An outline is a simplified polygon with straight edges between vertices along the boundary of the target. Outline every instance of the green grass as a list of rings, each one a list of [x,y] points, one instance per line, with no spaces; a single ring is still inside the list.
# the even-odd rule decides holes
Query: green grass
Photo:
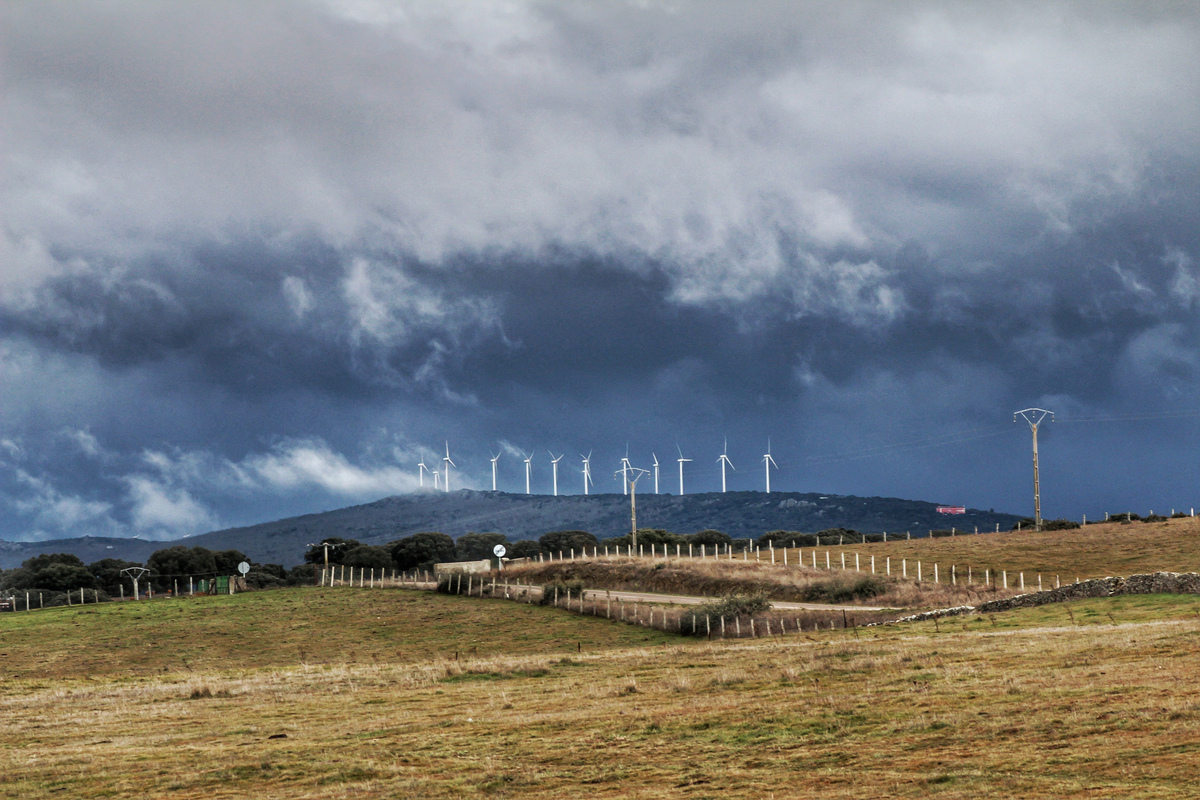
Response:
[[[676,638],[657,631],[562,613],[549,608],[497,600],[482,600],[399,589],[306,588],[219,596],[77,606],[0,615],[0,675],[11,678],[125,674],[145,675],[163,672],[270,667],[310,663],[403,663],[440,658],[566,653],[674,642]]]

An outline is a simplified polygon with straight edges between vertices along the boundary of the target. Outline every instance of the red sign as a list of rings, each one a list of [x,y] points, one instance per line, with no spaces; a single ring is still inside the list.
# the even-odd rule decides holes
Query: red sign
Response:
[[[941,506],[937,508],[937,512],[943,514],[966,514],[966,508],[959,506]]]

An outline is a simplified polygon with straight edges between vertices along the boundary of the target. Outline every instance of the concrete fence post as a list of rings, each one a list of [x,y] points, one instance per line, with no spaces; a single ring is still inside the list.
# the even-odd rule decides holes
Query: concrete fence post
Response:
[[[917,581],[920,582],[922,581],[922,562],[919,560],[917,560]]]
[[[1024,573],[1023,571],[1019,573],[1020,589],[1022,591],[1026,590],[1025,589]]]
[[[1003,584],[1002,582],[1003,589],[1007,590],[1008,586],[1007,581],[1007,572],[1005,569],[1002,573]]]
[[[902,578],[907,579],[907,566],[906,559],[902,559]]]

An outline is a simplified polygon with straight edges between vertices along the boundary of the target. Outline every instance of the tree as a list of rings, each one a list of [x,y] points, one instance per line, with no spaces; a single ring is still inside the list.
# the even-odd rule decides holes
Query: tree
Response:
[[[141,563],[111,558],[106,558],[88,565],[88,569],[95,578],[97,588],[112,596],[118,596],[121,592],[123,583],[128,580],[121,574],[121,570],[131,567],[141,567]]]
[[[372,569],[393,569],[395,565],[388,549],[384,547],[365,545],[360,544],[347,551],[342,558],[342,563],[349,567]]]
[[[481,533],[469,532],[458,539],[456,543],[456,554],[458,559],[463,561],[489,559],[493,557],[493,551],[496,544],[505,545],[507,550],[508,540],[505,535],[498,533]]]
[[[361,544],[358,540],[335,537],[326,537],[306,551],[304,558],[304,563],[321,565],[325,564],[326,543],[328,546],[328,559],[330,564],[342,563],[340,559],[344,553]]]
[[[217,551],[213,553],[217,572],[222,575],[233,575],[237,573],[237,568],[240,563],[244,561],[249,562],[250,560],[245,554],[237,550],[229,549],[230,550]]]
[[[506,557],[515,559],[520,558],[536,558],[541,551],[541,547],[538,542],[531,540],[521,540],[512,544],[508,549]]]
[[[3,589],[40,589],[65,592],[77,590],[81,588],[92,589],[96,587],[95,577],[79,558],[71,554],[44,554],[25,560],[20,568],[4,573]]]
[[[185,579],[190,576],[209,577],[218,573],[217,559],[212,551],[198,546],[189,548],[184,545],[177,545],[153,552],[147,560],[146,565],[155,579],[169,584],[172,579],[181,578]]]
[[[693,545],[704,545],[708,546],[719,545],[723,546],[728,545],[732,545],[733,541],[732,537],[720,531],[710,529],[706,529],[691,535],[689,538]]]
[[[431,569],[433,564],[455,560],[455,544],[453,539],[445,534],[434,532],[421,532],[389,544],[392,559],[400,570],[419,569]]]
[[[638,545],[648,548],[652,546],[659,550],[664,544],[672,548],[677,544],[685,548],[688,543],[688,537],[661,529],[638,529]],[[623,536],[604,540],[605,545],[625,547],[631,546],[632,538],[629,533]]]
[[[569,530],[550,532],[542,535],[538,540],[542,550],[554,554],[561,552],[567,554],[573,549],[578,555],[586,549],[590,552],[593,547],[598,547],[599,542],[593,534],[583,531]]]

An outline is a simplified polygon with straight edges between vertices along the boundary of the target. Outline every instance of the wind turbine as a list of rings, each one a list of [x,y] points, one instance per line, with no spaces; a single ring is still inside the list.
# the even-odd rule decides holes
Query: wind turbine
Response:
[[[437,492],[440,488],[439,477],[440,473],[436,470],[430,470],[434,478],[434,488]]]
[[[526,493],[527,495],[531,494],[530,482],[531,472],[531,463],[532,453],[528,454],[521,453],[523,454],[525,463],[526,481]]]
[[[456,466],[449,456],[448,441],[445,442],[446,454],[443,460],[444,462],[444,472],[443,476],[444,489],[446,492],[450,492],[449,479],[450,466]]]
[[[558,497],[557,475],[558,477],[558,464],[564,455],[559,455],[558,457],[554,457],[552,451],[547,451],[551,456],[553,472],[553,495]]]
[[[491,457],[492,471],[492,476],[493,492],[497,491],[497,463],[498,459],[502,453],[500,451]]]
[[[727,438],[726,438],[723,452],[717,461],[721,464],[722,484],[722,493],[726,493],[726,472],[725,468],[728,463],[729,468],[736,471],[736,469],[728,458],[727,453]]]
[[[777,470],[778,466],[774,461],[771,455],[770,444],[770,438],[768,438],[768,444],[767,453],[763,455],[766,481],[766,493],[770,493],[770,467],[774,465]]]
[[[684,495],[683,476],[683,466],[684,462],[689,462],[693,459],[687,459],[682,456],[681,447],[680,449],[677,443],[677,448],[680,456],[677,460],[679,464],[679,477],[680,495]]]
[[[629,495],[629,483],[628,472],[632,469],[628,454],[628,443],[625,457],[622,458],[621,462],[622,464],[620,472],[623,480],[623,495]]]
[[[589,483],[592,482],[590,471],[590,460],[591,452],[590,450],[587,456],[580,455],[583,461],[584,491],[585,496],[589,494]]]
[[[420,487],[423,488],[424,486],[424,475],[426,471],[429,471],[428,467],[424,464],[422,460],[418,465],[420,469],[419,473],[419,477]]]
[[[655,495],[659,494],[659,463],[655,454],[652,452],[654,475]]]

